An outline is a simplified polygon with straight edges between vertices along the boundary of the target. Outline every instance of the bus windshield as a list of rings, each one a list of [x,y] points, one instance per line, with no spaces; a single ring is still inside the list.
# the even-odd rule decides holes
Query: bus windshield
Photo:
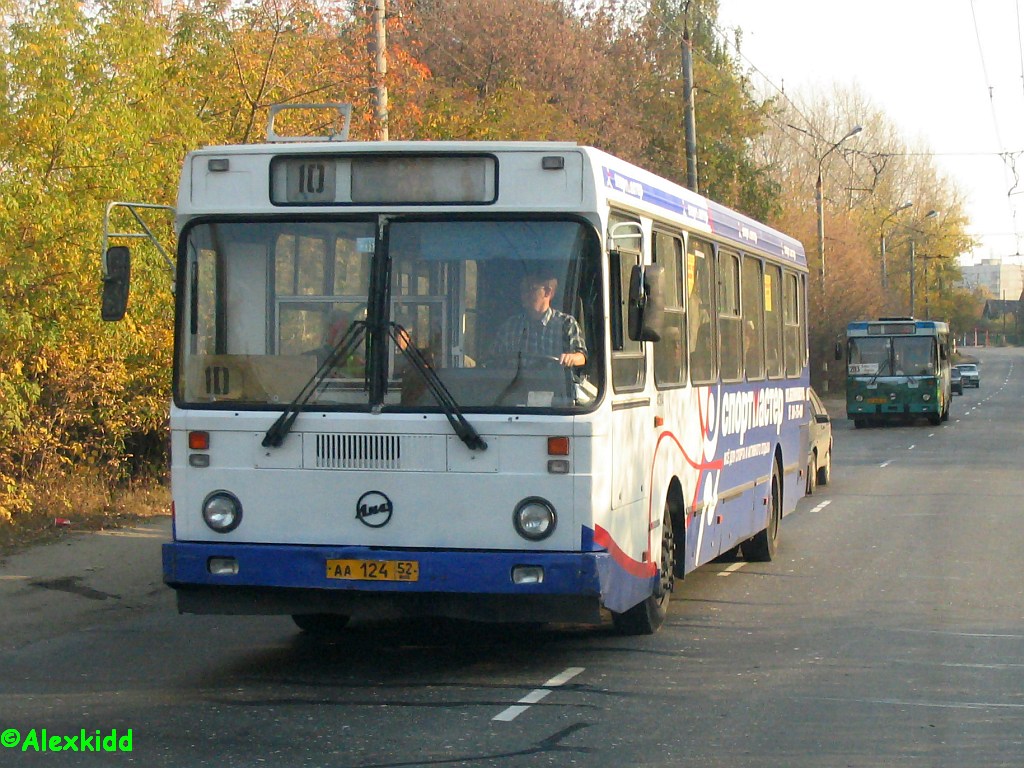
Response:
[[[921,376],[934,376],[936,372],[936,346],[935,337],[929,336],[919,337],[897,337],[893,339],[893,367],[896,375]]]
[[[891,373],[890,360],[891,350],[889,337],[856,337],[849,339],[849,349],[848,370],[851,375],[875,375]]]
[[[292,401],[308,383],[316,386],[305,407],[332,410],[382,408],[430,410],[439,408],[426,375],[408,359],[417,352],[461,409],[480,410],[537,408],[573,411],[593,407],[602,392],[601,284],[598,237],[590,225],[577,220],[462,220],[407,217],[386,222],[370,217],[359,220],[232,221],[195,223],[183,233],[179,293],[181,297],[176,396],[182,405],[215,407],[220,404],[279,407]]]
[[[937,366],[935,336],[899,336],[897,337],[857,337],[849,339],[849,374],[854,375],[898,375],[916,376],[935,375]]]

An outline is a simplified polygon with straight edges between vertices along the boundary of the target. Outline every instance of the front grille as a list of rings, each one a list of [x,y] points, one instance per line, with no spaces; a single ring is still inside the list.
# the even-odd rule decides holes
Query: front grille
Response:
[[[336,469],[401,469],[402,449],[402,438],[397,435],[355,434],[317,434],[316,438],[315,451],[315,468]]]

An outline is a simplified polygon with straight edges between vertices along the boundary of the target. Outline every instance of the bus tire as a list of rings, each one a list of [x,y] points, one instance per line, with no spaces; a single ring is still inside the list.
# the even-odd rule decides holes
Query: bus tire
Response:
[[[348,624],[350,617],[342,614],[321,614],[300,614],[292,615],[292,619],[298,628],[304,632],[312,635],[325,636],[341,630]]]
[[[667,614],[668,606],[674,586],[675,541],[669,505],[666,503],[663,520],[663,528],[659,577],[653,593],[640,603],[621,613],[612,612],[613,625],[620,634],[629,635],[650,635],[655,633],[663,624]]]
[[[782,502],[778,468],[776,464],[772,474],[769,501],[769,511],[766,527],[742,545],[743,552],[747,561],[768,562],[775,559],[780,534]]]
[[[822,465],[818,466],[817,471],[817,485],[822,486],[826,486],[830,483],[831,461],[831,449],[829,449],[826,454],[825,459]]]
[[[866,423],[864,419],[860,418],[853,418],[855,429],[861,429],[865,427]]]

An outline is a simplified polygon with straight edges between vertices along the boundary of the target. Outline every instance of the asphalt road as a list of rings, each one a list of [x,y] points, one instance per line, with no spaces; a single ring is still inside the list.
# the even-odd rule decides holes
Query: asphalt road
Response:
[[[514,630],[428,622],[356,625],[326,642],[299,635],[288,619],[177,616],[171,592],[160,584],[159,548],[168,522],[115,535],[83,535],[7,559],[0,570],[0,732],[17,746],[0,746],[0,765],[147,766],[598,766],[1024,766],[1024,582],[1019,569],[1024,533],[1020,484],[1024,423],[1024,351],[982,349],[982,387],[955,398],[949,423],[857,430],[840,414],[836,421],[832,480],[783,521],[781,555],[774,563],[715,562],[678,586],[667,625],[653,638],[620,638],[607,626]],[[131,752],[35,752],[43,730],[100,751],[114,728],[121,742],[131,729]]]

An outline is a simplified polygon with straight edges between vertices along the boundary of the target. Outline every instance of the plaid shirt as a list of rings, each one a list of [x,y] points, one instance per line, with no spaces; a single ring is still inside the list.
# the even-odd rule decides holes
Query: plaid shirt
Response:
[[[512,363],[518,356],[547,356],[558,357],[564,353],[573,352],[580,352],[587,356],[587,350],[581,327],[574,317],[549,307],[539,320],[533,320],[525,314],[519,314],[508,319],[498,328],[491,351],[490,358],[496,362]]]

